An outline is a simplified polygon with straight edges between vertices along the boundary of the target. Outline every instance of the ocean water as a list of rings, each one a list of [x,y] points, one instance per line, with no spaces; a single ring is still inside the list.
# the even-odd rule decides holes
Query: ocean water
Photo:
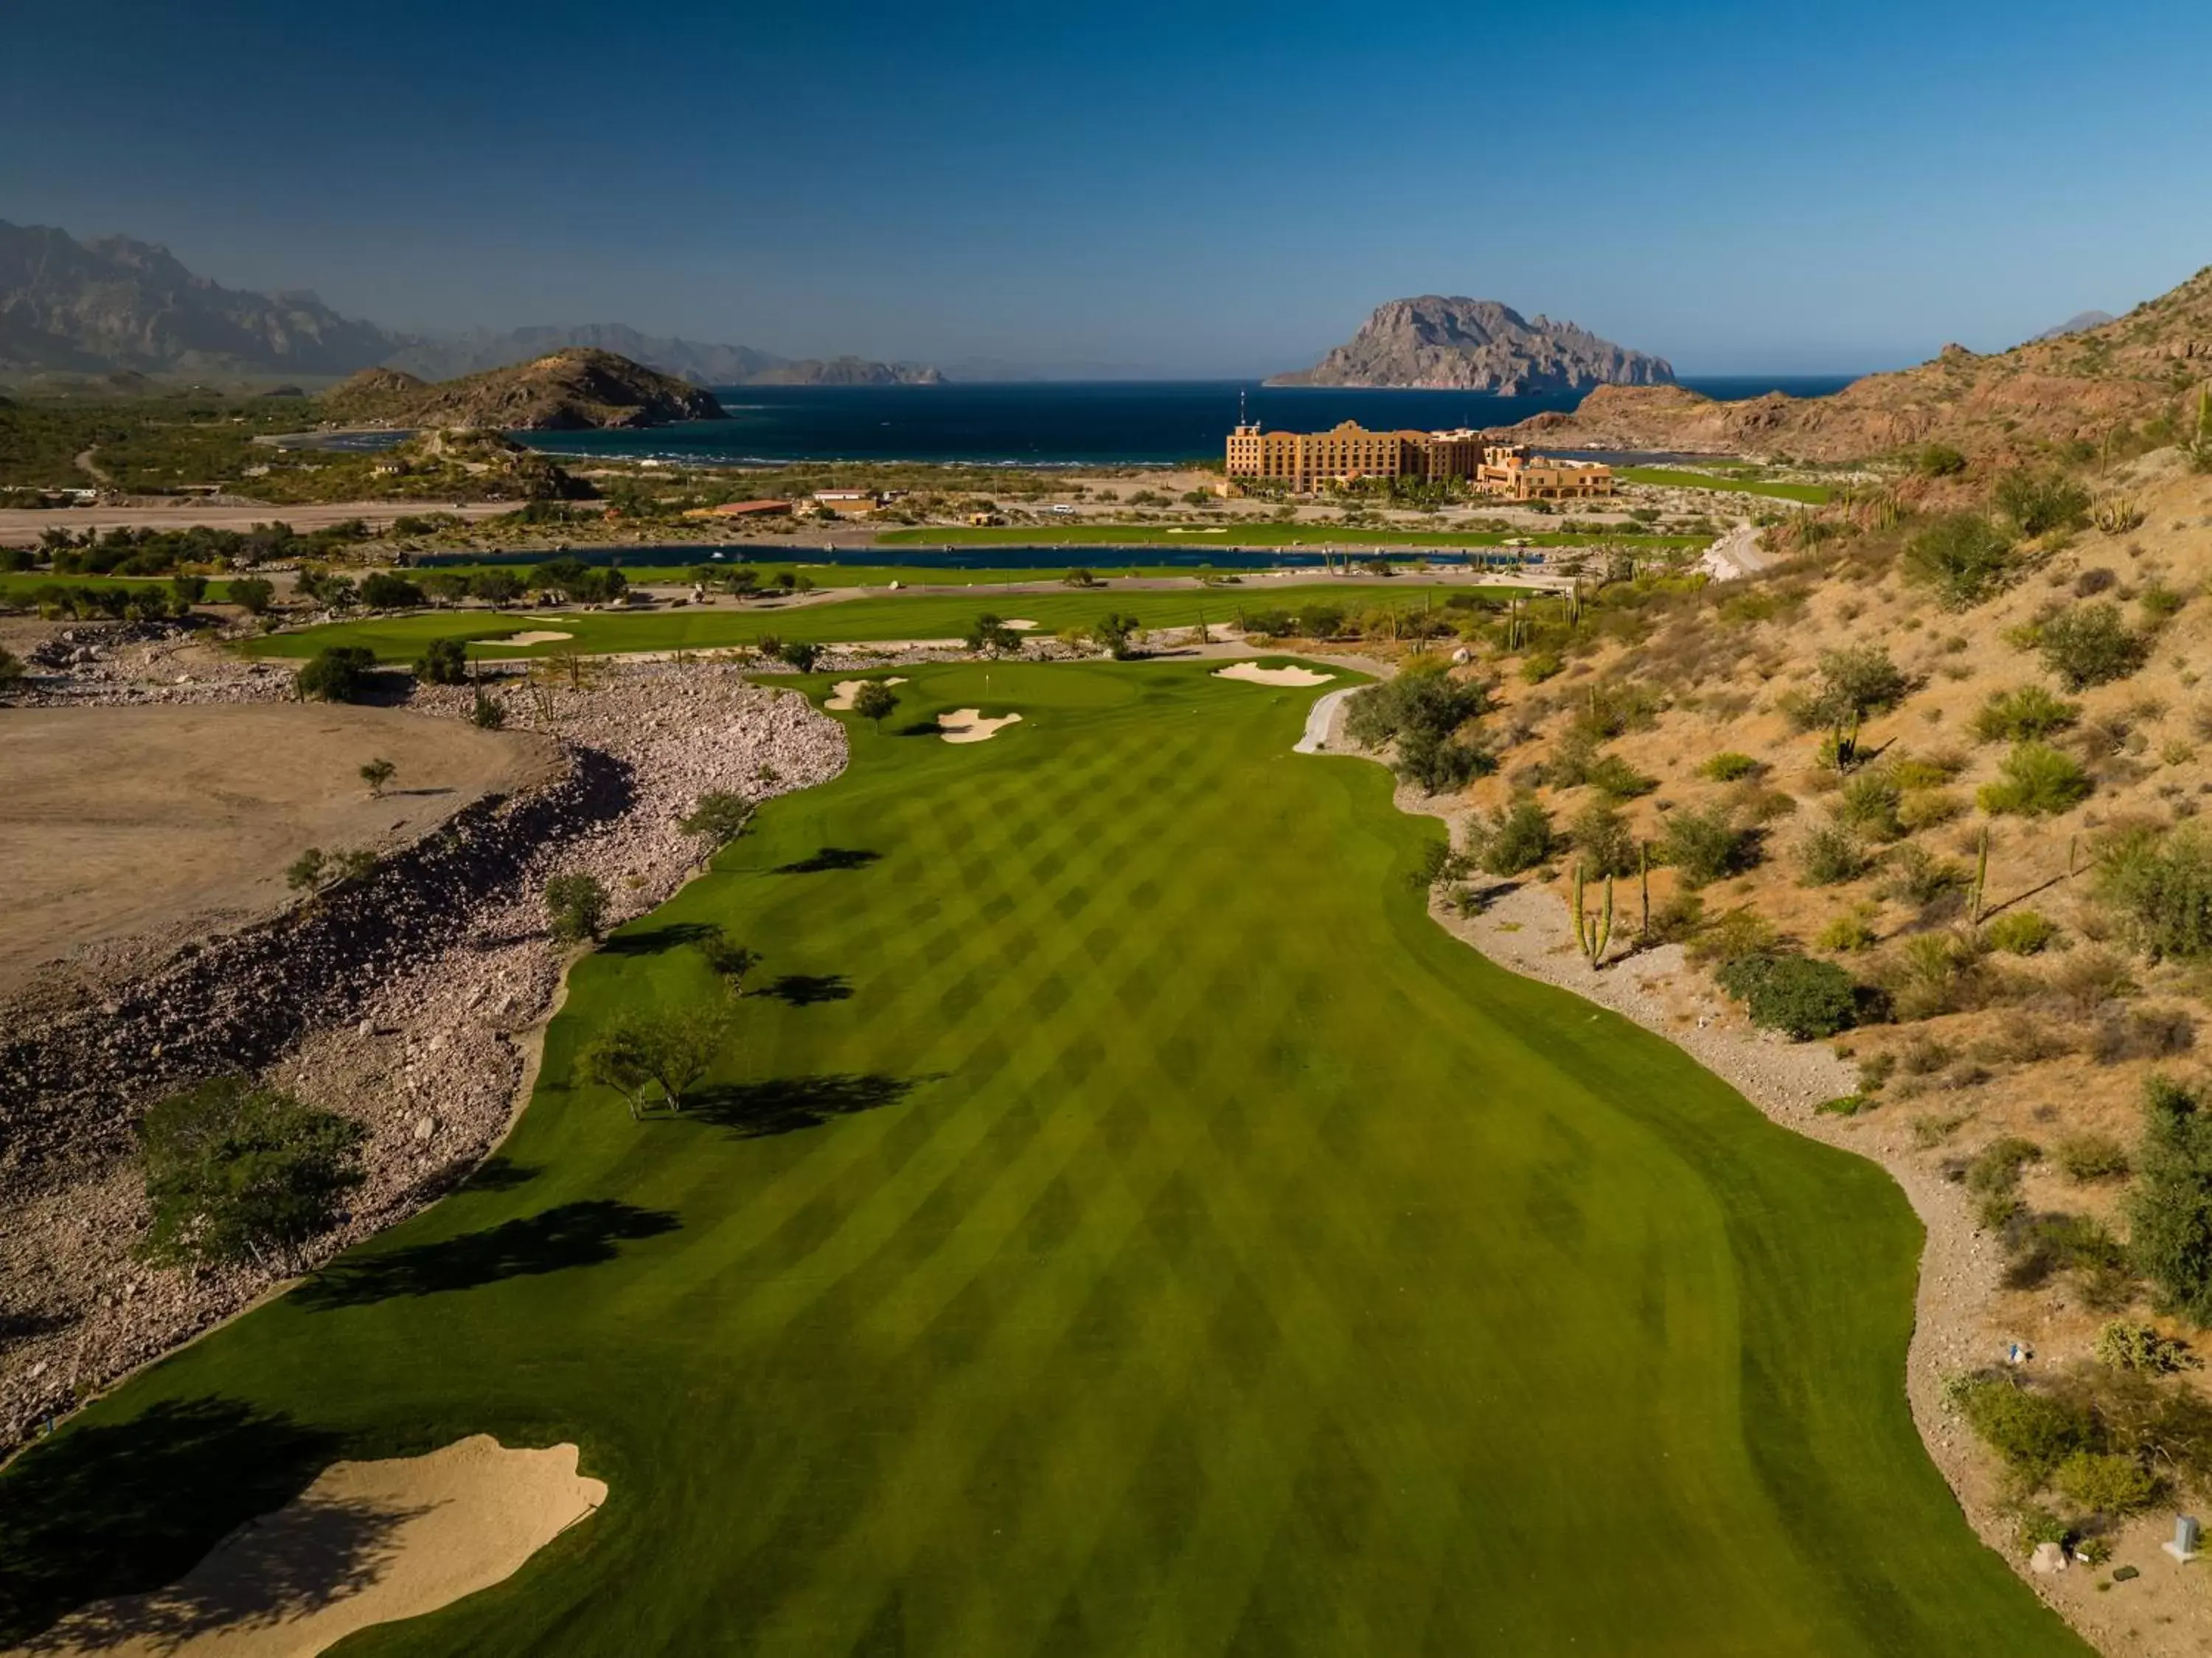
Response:
[[[1371,428],[1434,430],[1504,425],[1545,411],[1573,409],[1583,393],[1512,397],[1458,392],[1259,387],[1249,382],[1213,381],[963,384],[924,387],[735,387],[717,391],[730,418],[638,430],[518,434],[534,446],[558,454],[726,464],[841,460],[927,461],[1030,466],[1165,464],[1218,454],[1243,399],[1251,417],[1270,427],[1313,430],[1352,419]],[[1849,383],[1850,376],[1693,379],[1682,383],[1710,396],[1733,401],[1778,390],[1797,396],[1824,396]]]

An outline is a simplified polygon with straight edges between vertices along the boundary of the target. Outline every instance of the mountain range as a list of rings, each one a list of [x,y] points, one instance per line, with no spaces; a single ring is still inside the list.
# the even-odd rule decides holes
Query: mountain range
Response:
[[[1349,341],[1330,351],[1312,369],[1271,376],[1267,386],[1450,389],[1516,395],[1580,390],[1601,385],[1668,385],[1675,379],[1667,360],[1617,345],[1570,322],[1555,322],[1540,314],[1531,320],[1497,301],[1431,295],[1389,302],[1377,308]]]
[[[228,289],[189,270],[163,247],[118,235],[79,241],[61,229],[0,222],[0,374],[142,374],[234,378],[341,376],[385,365],[425,380],[448,380],[577,347],[611,352],[698,385],[932,385],[942,380],[934,367],[857,358],[791,359],[750,347],[648,336],[623,325],[542,326],[441,338],[407,334],[341,315],[309,291],[269,294]]]

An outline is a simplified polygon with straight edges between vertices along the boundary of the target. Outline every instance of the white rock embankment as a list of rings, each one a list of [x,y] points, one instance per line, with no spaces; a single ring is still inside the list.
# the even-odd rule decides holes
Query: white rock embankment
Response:
[[[323,899],[316,910],[175,959],[64,1029],[11,1033],[0,1057],[0,1445],[238,1309],[305,1267],[422,1206],[472,1167],[503,1135],[517,1106],[528,1034],[552,1007],[568,955],[545,931],[543,882],[555,874],[592,872],[605,884],[616,923],[662,903],[698,868],[699,843],[676,826],[701,794],[723,789],[761,799],[827,781],[846,763],[843,728],[794,693],[750,686],[731,667],[620,667],[589,689],[505,692],[510,725],[550,731],[569,753],[570,774],[539,794],[490,807],[394,856],[357,892]],[[283,1269],[152,1269],[134,1253],[147,1218],[130,1125],[154,1097],[245,1059],[277,1084],[365,1123],[368,1178],[343,1225]],[[453,687],[418,692],[410,707],[465,718],[474,693]],[[229,698],[259,694],[258,675],[160,693]]]

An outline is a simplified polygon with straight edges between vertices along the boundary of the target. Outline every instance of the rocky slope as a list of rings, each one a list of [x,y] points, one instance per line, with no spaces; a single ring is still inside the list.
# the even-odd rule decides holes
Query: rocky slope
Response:
[[[1352,340],[1331,351],[1313,369],[1271,377],[1267,385],[1440,388],[1521,395],[1607,385],[1671,385],[1674,375],[1667,361],[1606,341],[1572,323],[1553,321],[1539,314],[1533,321],[1496,301],[1426,296],[1394,301],[1377,308]]]
[[[332,390],[325,402],[331,414],[339,420],[399,426],[489,426],[508,430],[566,430],[648,426],[678,420],[721,418],[725,411],[711,393],[608,351],[579,347],[564,349],[534,360],[434,384],[391,369],[368,369]]]
[[[310,293],[269,295],[228,290],[189,271],[162,247],[119,236],[79,241],[58,229],[17,226],[0,220],[0,370],[98,373],[118,369],[192,374],[269,373],[337,375],[376,361],[393,350],[398,340],[376,326],[341,317]]]
[[[1904,370],[1867,376],[1830,397],[1804,400],[1779,394],[1724,404],[1676,387],[1601,387],[1571,415],[1539,415],[1516,430],[1554,445],[1777,455],[1825,461],[1855,460],[1936,441],[1952,445],[1973,458],[2006,459],[2077,440],[2099,442],[2118,424],[2179,416],[2196,387],[2212,376],[2212,266],[2172,290],[2107,323],[1984,357],[1951,344],[1930,362]]]

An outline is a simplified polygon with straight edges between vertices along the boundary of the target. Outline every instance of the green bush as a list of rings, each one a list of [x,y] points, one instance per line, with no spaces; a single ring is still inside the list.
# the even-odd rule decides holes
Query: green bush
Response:
[[[1545,862],[1552,855],[1555,837],[1549,814],[1532,793],[1516,793],[1505,807],[1486,820],[1478,818],[1469,826],[1469,850],[1477,865],[1487,873],[1503,877],[1520,874]]]
[[[415,675],[425,684],[455,685],[465,682],[468,677],[468,664],[465,643],[458,638],[436,638],[428,643],[423,655],[414,664]]]
[[[234,1263],[261,1259],[270,1251],[289,1251],[334,1223],[340,1199],[364,1179],[359,1149],[368,1133],[359,1122],[321,1110],[241,1076],[218,1077],[153,1106],[138,1126],[151,1223],[141,1251],[155,1261]]]
[[[2057,815],[2070,809],[2092,793],[2092,783],[2082,766],[2069,755],[2041,741],[2027,741],[2017,744],[1999,765],[2000,777],[1978,791],[1977,799],[1983,810],[1994,815],[2012,814],[2028,816]]]
[[[2086,1132],[2063,1139],[2054,1147],[2053,1158],[2069,1179],[2079,1185],[2103,1179],[2123,1178],[2129,1173],[2130,1165],[2125,1149],[2109,1136]]]
[[[1923,476],[1932,478],[1951,477],[1964,472],[1967,466],[1966,457],[1952,445],[1932,442],[1924,445],[1914,457],[1915,470]]]
[[[2064,1495],[2085,1509],[2116,1518],[2139,1511],[2154,1501],[2163,1490],[2162,1483],[2128,1455],[2081,1450],[2068,1456],[2056,1469],[2051,1480]]]
[[[1869,861],[1856,837],[1840,823],[1832,822],[1814,827],[1800,843],[1796,851],[1802,884],[1809,887],[1831,886],[1854,880],[1865,873]]]
[[[301,667],[295,678],[295,692],[302,699],[349,703],[359,701],[368,691],[375,667],[375,655],[369,648],[356,646],[326,646]]]
[[[603,928],[609,898],[604,886],[596,876],[587,874],[573,874],[550,878],[544,886],[544,898],[552,936],[564,942],[575,943],[598,939]]]
[[[1756,1027],[1780,1031],[1798,1041],[1831,1037],[1856,1023],[1859,989],[1851,976],[1837,964],[1799,956],[1771,954],[1747,956],[1722,966],[1716,978],[1726,993],[1744,1003],[1747,1016]]]
[[[1686,951],[1691,960],[1698,964],[1723,966],[1758,955],[1783,953],[1783,937],[1772,923],[1748,908],[1739,908],[1693,930]],[[1686,895],[1694,902],[1695,894]]]
[[[1972,718],[1971,728],[1977,737],[1984,741],[2014,741],[2045,739],[2072,726],[2081,715],[2080,704],[2064,700],[2042,686],[2029,685],[2009,691],[1991,693]]]
[[[411,580],[389,573],[379,571],[371,573],[361,581],[358,590],[360,602],[369,608],[384,610],[412,608],[423,605],[424,596],[421,588]]]
[[[1758,863],[1757,832],[1739,826],[1727,808],[1717,807],[1701,810],[1679,809],[1669,816],[1656,850],[1662,861],[1677,869],[1684,884],[1694,889],[1746,870]]]
[[[2116,1319],[2100,1327],[2092,1350],[2098,1362],[2114,1369],[2150,1375],[2172,1374],[2196,1367],[2197,1362],[2186,1343],[2160,1333],[2154,1326]]]
[[[1973,1429],[2031,1490],[2047,1483],[2062,1463],[2077,1452],[2101,1448],[2102,1436],[2094,1416],[2083,1407],[2045,1393],[2029,1390],[2008,1376],[1990,1376],[1971,1380],[1946,1390]]]
[[[1640,772],[1618,754],[1607,753],[1598,758],[1586,771],[1584,781],[1610,802],[1624,802],[1649,793],[1657,787],[1656,778]]]
[[[2160,1309],[2184,1315],[2200,1328],[2212,1324],[2212,1119],[2204,1112],[2197,1093],[2164,1076],[2154,1076],[2145,1083],[2144,1131],[2135,1159],[2136,1178],[2125,1199],[2131,1258],[2136,1269],[2157,1288]]]
[[[1716,782],[1731,783],[1753,776],[1762,770],[1761,763],[1750,755],[1731,751],[1714,755],[1698,768],[1700,775]]]
[[[2035,631],[2036,646],[2047,667],[2071,690],[2078,691],[2130,676],[2143,667],[2150,651],[2148,638],[2129,627],[2118,607],[2107,601],[2075,606],[2042,623]]]
[[[1524,656],[1519,669],[1519,677],[1526,683],[1533,686],[1540,684],[1557,675],[1564,669],[1564,661],[1557,652],[1546,650],[1532,652]]]
[[[1934,590],[1941,604],[1952,610],[1966,610],[1992,596],[2004,586],[2013,572],[2012,542],[2003,531],[1981,514],[1963,511],[1937,520],[1911,539],[1903,556],[1906,575]]]
[[[1839,820],[1862,833],[1877,840],[1893,840],[1904,836],[1906,828],[1901,819],[1902,791],[1894,778],[1885,771],[1863,771],[1849,778],[1840,790],[1836,810]]]
[[[2039,536],[2053,530],[2078,527],[2087,521],[2092,497],[2087,489],[2059,473],[2015,470],[1999,478],[1991,495],[1996,508],[2026,536]]]
[[[2094,887],[2098,898],[2118,911],[2132,942],[2154,957],[2198,961],[2212,955],[2212,834],[2193,822],[2168,832],[2142,826],[2117,836],[2100,850]]]
[[[1991,920],[1984,932],[1990,947],[2007,954],[2028,955],[2042,953],[2059,935],[2058,926],[2032,909],[2008,912]]]
[[[228,600],[256,617],[265,614],[273,604],[275,594],[273,583],[263,577],[236,577],[228,582]]]
[[[1590,878],[1634,874],[1639,867],[1638,845],[1620,813],[1604,801],[1592,801],[1579,812],[1569,827],[1569,836],[1577,854]]]

